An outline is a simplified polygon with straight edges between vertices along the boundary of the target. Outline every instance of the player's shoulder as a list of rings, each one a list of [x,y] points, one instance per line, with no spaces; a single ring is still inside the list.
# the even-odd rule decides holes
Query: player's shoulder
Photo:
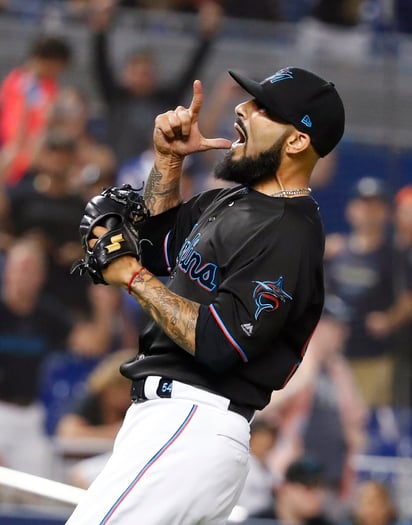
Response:
[[[241,185],[237,185],[235,186],[225,187],[212,189],[205,192],[206,194],[211,195],[216,199],[224,198],[229,196],[242,195],[246,195],[248,192],[247,188]]]
[[[282,199],[284,202],[283,221],[288,224],[288,229],[291,231],[295,230],[303,233],[315,230],[323,229],[321,216],[319,211],[319,207],[316,201],[310,197],[298,197],[300,198],[286,199]]]
[[[246,192],[245,188],[241,186],[237,186],[235,187],[217,188],[206,190],[202,192],[195,195],[190,199],[189,203],[195,204],[201,207],[207,206],[209,204],[229,198],[231,198]]]

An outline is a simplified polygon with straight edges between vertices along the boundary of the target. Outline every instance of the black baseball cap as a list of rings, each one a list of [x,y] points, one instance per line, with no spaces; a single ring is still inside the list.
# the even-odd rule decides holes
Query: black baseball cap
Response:
[[[251,79],[232,71],[228,72],[238,84],[249,93],[267,110],[269,115],[291,124],[297,129],[310,135],[312,146],[321,157],[325,157],[338,143],[344,134],[345,114],[343,103],[333,84],[306,70],[294,67],[287,67],[282,69],[260,82]]]
[[[369,176],[365,176],[356,181],[356,182],[352,187],[350,193],[350,199],[377,199],[386,202],[390,202],[390,193],[383,180],[378,178]]]
[[[315,458],[304,456],[291,462],[288,467],[285,474],[285,480],[292,483],[298,483],[307,486],[316,486],[323,485],[325,481],[323,466]]]

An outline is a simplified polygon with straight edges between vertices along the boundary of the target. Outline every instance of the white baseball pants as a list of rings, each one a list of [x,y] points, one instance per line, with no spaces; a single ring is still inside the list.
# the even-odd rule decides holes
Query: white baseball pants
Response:
[[[245,418],[227,409],[227,399],[191,386],[174,382],[172,398],[168,399],[156,398],[156,383],[147,382],[145,393],[149,400],[131,405],[116,439],[112,455],[103,470],[92,484],[68,521],[67,525],[224,525],[241,492],[248,470],[249,448],[249,424]]]

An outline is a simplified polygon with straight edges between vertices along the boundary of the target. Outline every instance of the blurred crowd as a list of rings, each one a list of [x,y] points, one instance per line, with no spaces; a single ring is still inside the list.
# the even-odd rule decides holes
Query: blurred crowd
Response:
[[[105,111],[95,116],[93,100],[76,85],[60,81],[75,59],[70,41],[58,34],[41,34],[28,43],[25,60],[11,69],[1,81],[0,90],[0,465],[58,479],[86,488],[103,465],[129,403],[129,384],[118,372],[120,364],[138,353],[138,336],[147,318],[129,295],[102,285],[94,286],[85,278],[69,272],[74,262],[83,256],[77,229],[87,201],[105,187],[126,183],[142,187],[152,164],[151,135],[155,115],[183,103],[183,96],[208,62],[225,16],[294,22],[305,15],[331,26],[356,26],[382,6],[384,2],[360,0],[291,1],[269,0],[254,2],[175,0],[66,0],[36,0],[37,9],[63,4],[89,28],[90,75]],[[394,192],[379,175],[362,177],[348,192],[345,216],[349,231],[327,235],[325,253],[326,306],[300,369],[282,391],[275,392],[269,406],[255,418],[251,432],[252,468],[239,504],[248,516],[265,517],[293,524],[388,525],[399,521],[396,497],[382,482],[359,480],[354,463],[357,454],[381,452],[371,438],[371,423],[400,440],[393,409],[398,405],[409,410],[412,404],[411,349],[412,334],[412,184]],[[196,13],[196,39],[181,68],[168,83],[158,80],[154,51],[147,46],[133,49],[120,64],[113,64],[110,33],[119,8],[160,8]],[[233,108],[244,96],[226,75],[216,79],[208,94],[202,124],[205,135],[233,136]],[[185,197],[216,185],[210,169],[220,154],[212,153],[188,159],[181,188]],[[312,181],[314,189],[332,184],[338,158],[333,153],[321,161]],[[391,17],[405,33],[412,28],[410,1],[392,0]],[[23,6],[24,2],[0,0],[4,13]],[[61,472],[61,458],[69,458]],[[394,444],[393,455],[400,453]]]
[[[323,22],[337,26],[348,27],[364,23],[383,24],[393,25],[394,29],[407,33],[411,33],[412,27],[411,15],[412,9],[409,0],[259,0],[259,2],[241,2],[234,0],[213,0],[224,12],[226,16],[238,18],[256,19],[279,22],[296,22],[305,17],[313,17]],[[0,8],[4,11],[19,12],[23,14],[40,14],[51,7],[61,9],[75,16],[94,9],[95,0],[29,0],[0,0]],[[118,7],[169,10],[185,13],[197,12],[204,0],[116,0]]]

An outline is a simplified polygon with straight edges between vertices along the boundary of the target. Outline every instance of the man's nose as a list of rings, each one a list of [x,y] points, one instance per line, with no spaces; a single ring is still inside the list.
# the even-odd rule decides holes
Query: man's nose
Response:
[[[246,102],[239,103],[235,108],[235,112],[237,116],[242,118],[246,118],[247,114],[247,109],[249,102],[250,101],[244,101]]]

